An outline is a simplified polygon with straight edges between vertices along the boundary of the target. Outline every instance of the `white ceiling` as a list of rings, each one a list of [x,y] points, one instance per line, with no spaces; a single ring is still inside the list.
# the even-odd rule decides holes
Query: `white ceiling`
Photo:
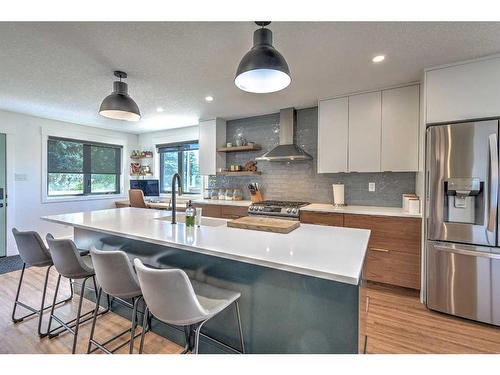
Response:
[[[77,23],[0,23],[0,109],[92,126],[138,133],[196,124],[198,120],[219,117],[229,119],[276,112],[281,108],[292,106],[302,108],[315,105],[318,99],[356,91],[374,89],[419,80],[424,68],[500,52],[500,23],[435,23],[273,22],[270,27],[274,35],[274,45],[285,57],[291,69],[292,83],[286,90],[270,94],[251,94],[238,90],[233,83],[235,70],[241,58],[251,46],[254,24],[247,22]],[[116,68],[129,73],[129,92],[141,109],[143,118],[138,124],[106,119],[97,114],[101,100],[112,91],[113,72]],[[384,54],[388,57],[383,63],[375,65],[370,61],[375,54]],[[204,101],[207,94],[216,98],[211,104]],[[165,108],[163,113],[156,113],[157,106]]]

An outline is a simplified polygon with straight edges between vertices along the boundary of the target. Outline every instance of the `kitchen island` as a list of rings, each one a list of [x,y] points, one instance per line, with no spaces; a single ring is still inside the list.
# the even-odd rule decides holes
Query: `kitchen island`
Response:
[[[74,227],[74,238],[78,247],[87,248],[93,245],[102,249],[122,249],[132,258],[137,258],[154,267],[176,267],[184,269],[191,278],[217,286],[241,292],[240,308],[247,353],[358,353],[358,326],[359,284],[370,233],[368,230],[302,224],[299,228],[288,234],[261,232],[227,227],[224,219],[204,218],[200,227],[187,228],[179,215],[177,225],[170,224],[168,212],[148,209],[123,208],[47,216],[44,220]],[[231,352],[232,348],[238,348],[238,335],[234,311],[230,308],[206,324],[203,334],[218,341],[202,339],[200,352]],[[153,330],[183,345],[184,335],[181,329],[155,322]]]

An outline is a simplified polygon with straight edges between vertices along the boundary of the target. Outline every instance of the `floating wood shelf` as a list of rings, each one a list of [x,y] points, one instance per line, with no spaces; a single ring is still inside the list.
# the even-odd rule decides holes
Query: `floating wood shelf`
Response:
[[[217,151],[220,152],[237,152],[252,151],[256,151],[261,150],[261,146],[257,144],[255,144],[251,146],[248,145],[244,146],[238,146],[218,148]]]
[[[130,177],[148,177],[153,176],[153,173],[137,174],[132,174],[131,172]]]
[[[259,175],[262,173],[259,171],[240,171],[234,172],[228,171],[224,171],[222,172],[217,172],[217,175],[222,176],[248,176]]]
[[[135,160],[150,159],[154,158],[152,157],[154,156],[144,156],[142,157],[138,156],[140,157],[136,156],[130,156],[130,159]]]

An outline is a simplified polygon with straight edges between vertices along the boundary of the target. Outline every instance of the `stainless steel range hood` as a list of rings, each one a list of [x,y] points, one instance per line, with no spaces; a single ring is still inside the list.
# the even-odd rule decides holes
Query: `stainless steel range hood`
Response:
[[[257,160],[272,161],[294,161],[311,160],[312,156],[294,143],[294,139],[296,124],[296,112],[294,108],[288,108],[280,110],[279,145],[263,155],[255,159]]]

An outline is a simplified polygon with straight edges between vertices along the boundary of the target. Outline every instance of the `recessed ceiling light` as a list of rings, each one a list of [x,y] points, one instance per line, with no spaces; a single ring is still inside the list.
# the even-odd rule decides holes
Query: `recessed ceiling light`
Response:
[[[156,111],[158,112],[162,112],[165,110],[161,107],[157,107]]]
[[[215,99],[211,96],[206,96],[205,99],[207,102],[211,102]]]
[[[384,61],[385,57],[385,55],[378,55],[374,57],[373,56],[372,62],[377,63]]]

